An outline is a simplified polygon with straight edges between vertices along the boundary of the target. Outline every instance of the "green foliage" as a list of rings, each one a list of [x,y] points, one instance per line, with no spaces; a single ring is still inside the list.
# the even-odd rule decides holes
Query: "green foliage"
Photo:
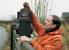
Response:
[[[6,30],[6,31],[10,33],[11,31],[11,23],[5,24],[7,23],[0,23],[0,26],[3,26]]]
[[[69,23],[69,16],[63,16],[62,19],[64,19],[65,22]]]
[[[44,17],[40,17],[39,19],[42,24],[44,24],[45,18]]]

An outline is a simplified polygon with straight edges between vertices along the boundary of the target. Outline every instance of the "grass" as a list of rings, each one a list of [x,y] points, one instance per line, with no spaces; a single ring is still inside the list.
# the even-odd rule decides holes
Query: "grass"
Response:
[[[63,37],[63,50],[69,50],[69,24],[64,24],[66,25],[62,25],[63,30],[64,28]]]

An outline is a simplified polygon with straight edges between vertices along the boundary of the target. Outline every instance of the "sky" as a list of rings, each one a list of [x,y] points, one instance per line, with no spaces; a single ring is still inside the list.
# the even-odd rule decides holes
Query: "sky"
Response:
[[[33,3],[30,3],[31,0],[0,0],[0,20],[6,20],[7,19],[7,20],[10,20],[12,17],[10,17],[11,15],[16,15],[18,10],[19,11],[22,8],[22,5],[24,2],[28,2],[30,4],[31,8],[34,11],[34,6],[33,6]],[[53,0],[53,2],[52,5],[50,5],[51,6],[51,14],[58,15],[58,16],[61,16],[62,15],[62,12],[69,12],[69,0]],[[51,0],[50,0],[51,1]],[[49,4],[50,4],[50,3]]]
[[[52,14],[54,14],[60,16],[62,15],[62,12],[69,12],[69,0],[53,0],[52,9],[51,15]]]

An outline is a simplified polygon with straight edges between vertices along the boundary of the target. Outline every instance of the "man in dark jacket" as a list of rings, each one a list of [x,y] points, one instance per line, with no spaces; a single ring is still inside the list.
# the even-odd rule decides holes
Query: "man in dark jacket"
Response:
[[[28,3],[24,3],[23,6],[25,7],[21,9],[18,16],[19,23],[19,27],[18,31],[19,29],[19,34],[20,36],[24,36],[31,37],[31,34],[33,30],[32,31],[32,27],[31,23],[32,25],[32,20],[31,19],[32,15],[30,10],[29,5]]]

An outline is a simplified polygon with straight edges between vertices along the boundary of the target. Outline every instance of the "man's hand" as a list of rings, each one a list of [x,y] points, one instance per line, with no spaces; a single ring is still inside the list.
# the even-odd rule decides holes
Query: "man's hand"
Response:
[[[33,40],[32,39],[25,36],[19,36],[21,37],[17,38],[20,42],[29,41]]]

